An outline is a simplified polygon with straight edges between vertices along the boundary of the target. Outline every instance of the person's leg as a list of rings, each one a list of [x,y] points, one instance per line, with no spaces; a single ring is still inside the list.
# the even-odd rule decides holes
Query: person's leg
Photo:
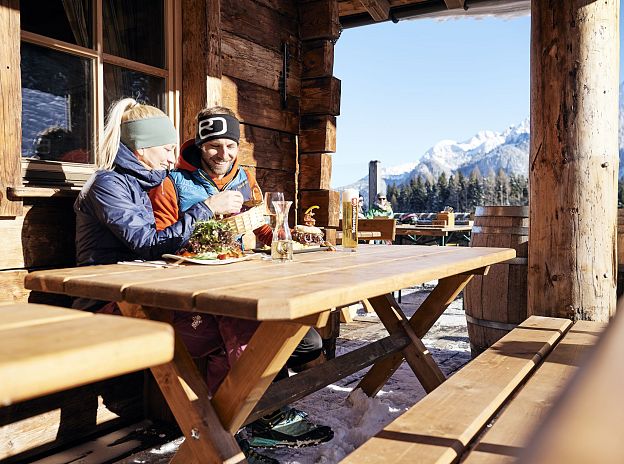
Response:
[[[213,316],[208,314],[198,313],[176,312],[172,323],[177,334],[182,340],[190,354],[194,358],[207,357],[207,370],[206,381],[210,392],[212,395],[230,370],[230,365],[224,347],[224,342],[221,336],[217,319]]]
[[[313,328],[310,328],[309,330],[291,355],[286,364],[277,375],[275,379],[277,381],[288,377],[288,368],[297,368],[316,359],[321,355],[323,347],[323,342],[321,337],[317,331]]]
[[[329,426],[315,424],[307,418],[308,413],[287,406],[257,420],[247,427],[250,434],[249,443],[252,447],[284,447],[293,446],[297,447],[314,445],[329,441],[333,438],[333,432]],[[288,368],[297,368],[319,357],[322,352],[322,339],[315,329],[311,327],[274,380],[277,381],[288,377]]]

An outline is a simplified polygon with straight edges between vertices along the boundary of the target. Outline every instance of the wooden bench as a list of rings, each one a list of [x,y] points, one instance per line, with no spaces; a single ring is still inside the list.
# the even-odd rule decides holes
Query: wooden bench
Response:
[[[483,353],[342,461],[346,463],[451,463],[459,460],[463,463],[515,462],[530,442],[530,438],[540,421],[555,401],[587,352],[595,343],[605,325],[597,323],[579,322],[572,324],[570,320],[532,316]]]
[[[174,337],[172,328],[169,324],[109,315],[99,315],[81,311],[44,305],[23,303],[0,305],[0,406],[7,406],[14,403],[127,373],[166,363],[172,360],[174,349]]]
[[[396,233],[396,220],[388,218],[376,218],[372,219],[358,219],[358,238],[363,239],[369,239],[389,241],[394,241]],[[339,231],[342,229],[342,220],[340,220]]]

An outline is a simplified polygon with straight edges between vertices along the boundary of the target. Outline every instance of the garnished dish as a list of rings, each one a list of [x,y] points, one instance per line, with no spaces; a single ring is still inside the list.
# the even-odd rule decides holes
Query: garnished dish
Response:
[[[303,219],[303,225],[296,225],[292,233],[294,251],[303,250],[310,248],[317,248],[321,247],[333,250],[334,248],[332,244],[324,240],[324,234],[322,230],[315,226],[314,211],[320,207],[315,205],[310,207],[304,212]]]
[[[213,261],[217,261],[221,264],[238,260],[245,259],[243,252],[231,226],[227,223],[211,219],[212,220],[198,221],[185,249],[182,250],[175,255],[162,255],[167,258],[200,263]]]

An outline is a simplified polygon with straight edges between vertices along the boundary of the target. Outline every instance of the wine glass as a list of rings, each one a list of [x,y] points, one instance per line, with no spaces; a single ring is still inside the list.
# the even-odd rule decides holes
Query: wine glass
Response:
[[[274,230],[276,226],[276,213],[275,208],[273,204],[275,202],[284,202],[284,196],[283,192],[265,192],[264,196],[265,214],[265,219],[266,223],[270,225],[271,229]]]

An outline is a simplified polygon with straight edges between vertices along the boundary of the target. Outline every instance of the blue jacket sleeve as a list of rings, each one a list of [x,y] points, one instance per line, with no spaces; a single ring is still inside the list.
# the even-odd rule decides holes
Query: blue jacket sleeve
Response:
[[[203,203],[198,203],[181,215],[179,221],[160,231],[156,230],[155,221],[147,193],[141,190],[133,191],[119,179],[108,178],[93,184],[89,192],[92,202],[92,210],[98,221],[104,225],[123,243],[140,258],[148,260],[160,258],[164,253],[174,253],[186,244],[192,232],[196,221],[209,219],[213,216],[209,208]]]

